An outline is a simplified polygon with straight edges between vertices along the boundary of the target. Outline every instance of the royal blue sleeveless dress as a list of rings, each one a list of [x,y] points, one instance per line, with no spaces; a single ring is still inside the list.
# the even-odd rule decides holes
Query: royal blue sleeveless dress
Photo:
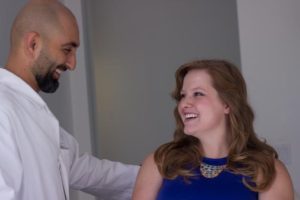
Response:
[[[222,171],[217,177],[213,178],[206,178],[201,175],[200,169],[198,169],[193,172],[197,175],[194,177],[189,179],[189,182],[186,182],[183,178],[179,176],[174,180],[164,179],[156,200],[258,200],[258,193],[252,191],[245,186],[242,182],[243,175],[234,174],[226,170]],[[227,158],[214,159],[208,158],[203,158],[203,162],[210,165],[223,165],[227,163]]]

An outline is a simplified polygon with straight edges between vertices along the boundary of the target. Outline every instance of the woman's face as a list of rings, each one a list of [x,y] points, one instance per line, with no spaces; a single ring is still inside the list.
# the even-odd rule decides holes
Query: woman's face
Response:
[[[226,132],[226,116],[229,112],[228,106],[221,101],[217,92],[212,85],[212,80],[209,74],[204,70],[195,69],[188,72],[184,78],[182,87],[181,92],[181,98],[178,104],[178,111],[184,126],[184,130],[185,134],[194,136],[200,139],[208,136],[213,138],[218,135],[224,135]]]

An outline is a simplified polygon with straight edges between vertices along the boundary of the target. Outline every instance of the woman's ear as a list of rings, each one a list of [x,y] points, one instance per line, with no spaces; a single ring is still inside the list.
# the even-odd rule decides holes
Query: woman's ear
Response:
[[[224,112],[225,114],[229,114],[230,112],[230,108],[228,104],[224,104]]]
[[[40,35],[36,32],[28,32],[25,36],[24,38],[26,55],[27,55],[31,58],[34,59],[38,57],[40,51],[41,41]]]

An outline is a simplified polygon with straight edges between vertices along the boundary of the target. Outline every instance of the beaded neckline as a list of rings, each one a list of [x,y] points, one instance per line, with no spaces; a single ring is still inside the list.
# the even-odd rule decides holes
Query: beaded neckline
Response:
[[[226,167],[227,163],[227,157],[223,158],[218,158],[216,159],[203,157],[202,161],[200,165],[200,171],[203,177],[204,176],[206,178],[214,178],[218,176]]]

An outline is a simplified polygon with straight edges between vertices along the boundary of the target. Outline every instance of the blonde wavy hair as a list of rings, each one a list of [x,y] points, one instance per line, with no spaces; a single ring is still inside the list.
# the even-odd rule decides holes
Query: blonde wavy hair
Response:
[[[228,114],[229,152],[227,165],[227,169],[235,173],[241,174],[247,178],[243,178],[243,183],[250,189],[254,191],[261,191],[267,188],[272,182],[275,176],[275,172],[274,161],[278,156],[277,152],[268,144],[257,137],[253,127],[254,114],[247,100],[247,92],[245,80],[236,66],[229,62],[224,60],[197,60],[183,65],[179,67],[175,74],[176,80],[176,87],[171,96],[178,102],[180,101],[180,93],[185,75],[191,70],[205,70],[211,76],[213,85],[222,101],[230,107],[230,113]],[[173,179],[178,176],[182,176],[187,179],[194,176],[193,169],[198,168],[203,156],[199,148],[201,144],[197,138],[184,134],[183,129],[183,125],[176,106],[174,112],[176,123],[176,128],[173,141],[162,145],[155,151],[154,156],[155,161],[161,174],[164,178]]]

